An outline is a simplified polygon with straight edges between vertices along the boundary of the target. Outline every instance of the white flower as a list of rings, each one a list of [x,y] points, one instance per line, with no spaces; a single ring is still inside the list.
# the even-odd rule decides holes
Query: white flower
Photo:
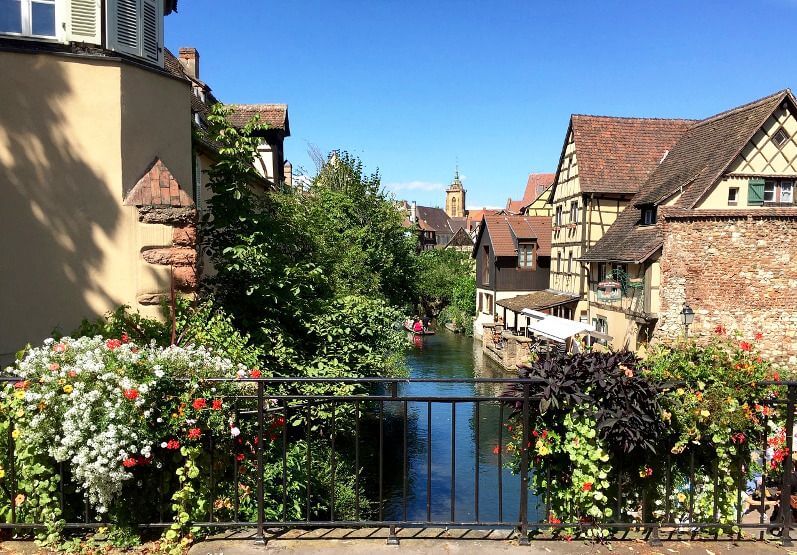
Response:
[[[239,436],[241,432],[240,431],[238,427],[232,426],[230,432],[232,437],[234,438]]]

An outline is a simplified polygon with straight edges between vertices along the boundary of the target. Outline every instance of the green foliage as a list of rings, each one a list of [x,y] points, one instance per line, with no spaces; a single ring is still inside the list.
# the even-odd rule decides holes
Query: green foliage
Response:
[[[344,152],[335,154],[319,173],[303,201],[306,211],[306,226],[315,242],[319,264],[323,267],[336,296],[357,295],[382,297],[392,306],[405,306],[412,302],[415,285],[415,239],[402,225],[403,217],[392,199],[382,189],[378,173],[366,175],[360,160]]]
[[[476,293],[474,265],[468,254],[450,249],[431,249],[418,254],[418,293],[421,312],[435,314],[439,312],[438,320],[444,323],[451,322],[458,328],[472,334],[473,318],[476,314]]]
[[[671,508],[670,517],[687,513],[692,505],[694,522],[725,522],[731,528],[737,514],[737,488],[754,474],[760,457],[752,457],[753,450],[767,432],[774,452],[769,471],[772,476],[789,452],[785,447],[784,416],[768,403],[775,397],[774,388],[758,385],[763,380],[780,378],[754,350],[754,342],[726,336],[720,328],[716,337],[705,346],[688,343],[655,349],[644,362],[630,353],[591,353],[543,357],[520,373],[540,381],[530,386],[535,399],[530,403],[531,447],[535,470],[529,483],[534,493],[550,500],[549,522],[603,522],[639,518],[648,522],[663,519],[665,504]],[[515,425],[508,451],[517,454],[511,462],[516,470],[523,443],[522,426]],[[516,411],[521,407],[517,385],[507,392]],[[618,483],[622,483],[622,497],[618,505]],[[587,535],[605,534],[589,527]],[[655,504],[643,504],[644,499],[656,500]],[[763,426],[768,417],[770,430]],[[563,530],[570,535],[577,530]]]

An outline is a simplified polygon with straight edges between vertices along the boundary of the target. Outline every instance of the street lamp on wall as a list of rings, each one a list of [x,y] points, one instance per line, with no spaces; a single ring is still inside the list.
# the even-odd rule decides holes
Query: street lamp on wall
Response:
[[[689,326],[693,323],[695,314],[692,308],[685,302],[682,309],[680,313],[681,317],[681,321],[684,326],[685,337],[688,338],[688,332]]]

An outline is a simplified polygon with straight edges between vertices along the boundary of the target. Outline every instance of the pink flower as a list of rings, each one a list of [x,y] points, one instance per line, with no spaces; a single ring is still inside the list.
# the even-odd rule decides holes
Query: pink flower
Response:
[[[54,345],[52,349],[54,352],[61,353],[65,352],[67,349],[66,345],[62,343],[58,343]]]
[[[714,332],[718,335],[725,335],[726,331],[726,329],[722,324],[718,324],[714,329]]]

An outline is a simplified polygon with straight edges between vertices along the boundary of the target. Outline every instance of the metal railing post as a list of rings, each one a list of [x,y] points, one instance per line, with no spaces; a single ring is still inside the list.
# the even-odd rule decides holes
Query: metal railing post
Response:
[[[792,509],[790,503],[790,498],[792,491],[792,481],[791,477],[793,470],[792,456],[793,450],[794,419],[795,403],[797,399],[797,388],[793,385],[789,385],[787,394],[785,428],[787,455],[784,460],[783,475],[781,488],[780,505],[781,514],[783,522],[783,528],[781,540],[782,546],[789,547],[793,545],[790,529],[792,522]]]
[[[265,509],[264,504],[263,464],[264,424],[264,383],[258,380],[257,385],[257,444],[257,530],[255,543],[264,546],[266,542],[264,532]]]
[[[524,546],[530,545],[528,534],[528,501],[529,479],[529,453],[531,433],[530,432],[529,398],[530,394],[530,387],[528,383],[523,383],[522,417],[521,444],[520,485],[519,532],[519,545]]]

